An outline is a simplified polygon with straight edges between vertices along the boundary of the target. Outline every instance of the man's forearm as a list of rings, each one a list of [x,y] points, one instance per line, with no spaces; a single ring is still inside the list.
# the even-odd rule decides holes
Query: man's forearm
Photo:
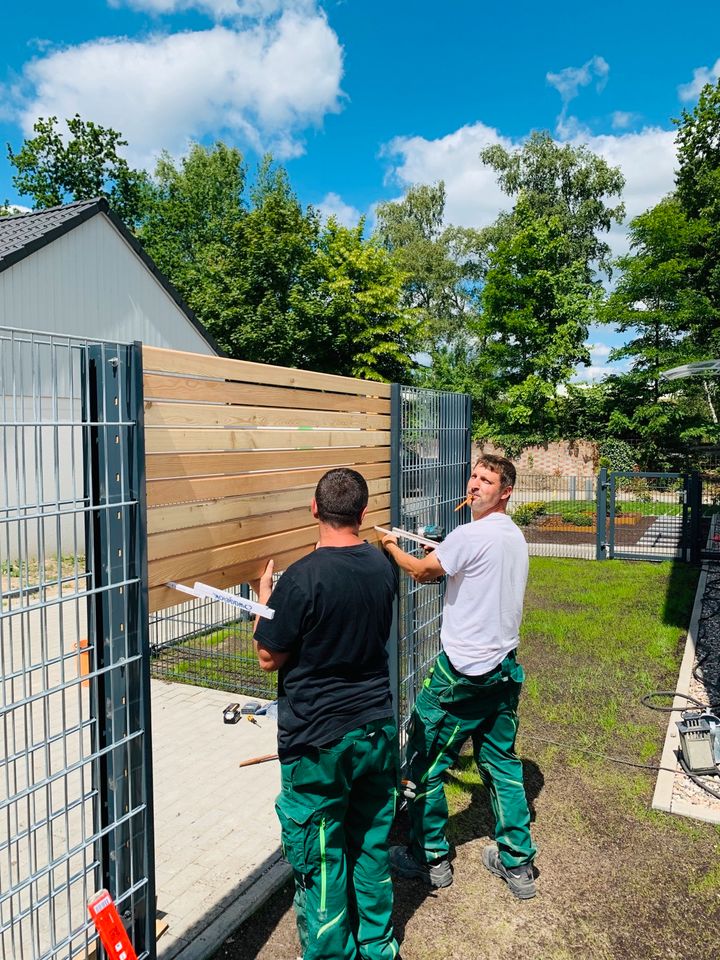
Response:
[[[388,554],[402,570],[409,574],[413,579],[420,583],[431,582],[443,575],[442,569],[435,564],[436,569],[428,569],[428,558],[417,558],[403,551],[394,541],[384,543],[384,548]]]

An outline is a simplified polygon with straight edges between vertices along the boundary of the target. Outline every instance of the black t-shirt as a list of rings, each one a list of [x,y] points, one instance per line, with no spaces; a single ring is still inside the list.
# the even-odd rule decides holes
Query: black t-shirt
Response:
[[[291,654],[279,673],[278,752],[280,760],[287,762],[309,752],[308,748],[321,746],[335,741],[349,731],[371,721],[393,716],[386,646],[391,626],[392,603],[397,587],[395,570],[381,551],[365,542],[354,547],[322,547],[291,565],[276,584],[268,604],[277,612],[272,620],[261,618],[256,631],[257,643],[271,651]]]

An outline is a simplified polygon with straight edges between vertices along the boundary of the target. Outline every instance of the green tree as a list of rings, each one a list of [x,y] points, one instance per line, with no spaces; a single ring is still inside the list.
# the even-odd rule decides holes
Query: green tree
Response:
[[[377,207],[376,237],[391,252],[398,269],[405,275],[404,304],[417,312],[423,326],[426,348],[432,351],[457,339],[468,340],[468,319],[472,314],[482,273],[482,251],[479,231],[444,225],[445,187],[442,181],[434,185],[411,186],[402,200],[383,203]]]
[[[132,170],[117,150],[127,144],[116,131],[82,119],[78,114],[66,121],[69,136],[65,139],[57,127],[57,117],[39,118],[33,126],[35,136],[25,140],[16,154],[8,143],[8,157],[17,172],[13,177],[13,183],[20,194],[33,199],[35,209],[49,208],[74,200],[85,200],[101,196],[106,198],[115,212],[129,227],[134,228],[142,218],[147,203],[148,178],[144,172]]]
[[[565,403],[560,392],[568,384],[578,364],[589,363],[586,341],[589,324],[598,321],[604,297],[601,274],[611,272],[610,248],[603,236],[625,214],[621,203],[610,207],[608,199],[620,196],[624,182],[621,172],[584,147],[556,144],[547,133],[534,133],[522,148],[511,152],[498,145],[483,150],[481,160],[496,171],[501,188],[516,200],[512,211],[502,213],[483,235],[488,251],[479,328],[489,385],[477,433],[516,445],[518,441],[530,443],[557,437],[562,429]]]

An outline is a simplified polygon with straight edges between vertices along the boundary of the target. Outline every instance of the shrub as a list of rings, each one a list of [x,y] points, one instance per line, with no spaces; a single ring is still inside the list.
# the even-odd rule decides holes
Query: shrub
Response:
[[[595,518],[594,511],[585,506],[572,504],[561,508],[559,514],[563,522],[578,526],[592,526]]]
[[[520,526],[524,526],[528,525],[534,520],[546,513],[546,505],[541,502],[529,502],[516,507],[512,515],[513,520]]]
[[[637,453],[634,447],[625,441],[612,438],[601,441],[599,445],[599,462],[601,466],[606,466],[615,471],[631,471],[637,468]]]

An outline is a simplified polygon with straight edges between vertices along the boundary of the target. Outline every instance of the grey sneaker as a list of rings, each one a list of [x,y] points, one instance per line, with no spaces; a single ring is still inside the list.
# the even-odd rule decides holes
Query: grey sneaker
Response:
[[[407,878],[418,877],[434,888],[439,888],[451,885],[453,881],[453,875],[451,866],[448,860],[444,859],[430,864],[422,864],[415,860],[406,846],[399,845],[390,847],[390,862],[391,868],[397,875]]]
[[[484,866],[493,874],[506,881],[510,890],[515,897],[521,899],[532,899],[536,894],[536,887],[532,862],[509,868],[504,866],[499,857],[497,845],[490,845],[482,850],[482,858]]]

